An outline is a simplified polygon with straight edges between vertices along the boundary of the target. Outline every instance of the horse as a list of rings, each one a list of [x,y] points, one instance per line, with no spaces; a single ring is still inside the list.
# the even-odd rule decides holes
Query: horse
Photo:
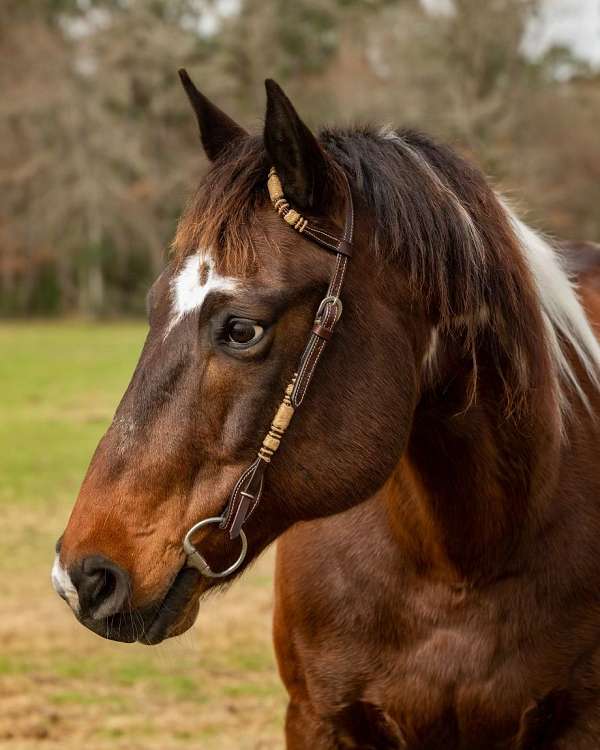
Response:
[[[418,131],[368,127],[311,131],[280,87],[268,79],[264,134],[251,135],[197,90],[185,71],[180,71],[210,166],[180,218],[168,263],[147,294],[149,332],[130,383],[93,457],[55,555],[53,584],[83,625],[106,639],[154,644],[188,630],[207,591],[228,584],[277,538],[274,637],[279,670],[289,695],[285,729],[288,749],[403,748],[425,750],[589,750],[600,747],[600,344],[600,249],[592,245],[561,246],[533,231],[475,167],[449,147]]]

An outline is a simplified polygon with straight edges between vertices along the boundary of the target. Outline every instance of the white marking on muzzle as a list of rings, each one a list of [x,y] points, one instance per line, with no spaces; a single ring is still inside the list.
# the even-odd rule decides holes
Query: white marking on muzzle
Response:
[[[73,611],[78,614],[80,610],[80,606],[78,594],[67,572],[61,565],[58,554],[56,554],[51,575],[53,587],[58,594],[66,600]]]
[[[201,308],[208,295],[214,292],[234,292],[239,286],[238,280],[233,277],[221,276],[215,269],[214,261],[207,251],[199,251],[187,259],[178,275],[171,282],[172,306],[172,316],[165,334],[165,339],[172,329],[188,314]]]

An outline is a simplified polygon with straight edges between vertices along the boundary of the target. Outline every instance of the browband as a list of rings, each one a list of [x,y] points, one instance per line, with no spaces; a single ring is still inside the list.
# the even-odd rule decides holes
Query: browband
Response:
[[[346,225],[342,237],[338,238],[323,230],[309,223],[308,219],[291,207],[285,197],[281,182],[274,167],[272,167],[269,172],[267,185],[271,201],[278,214],[291,226],[297,231],[329,251],[342,254],[351,257],[351,246],[353,227],[350,228],[350,240],[346,239],[346,231],[349,219],[353,224],[353,216],[346,214]],[[352,199],[347,179],[344,173],[344,180],[347,197],[346,207],[352,212]]]
[[[346,175],[341,171],[346,196],[344,229],[340,238],[313,225],[299,212],[291,207],[285,197],[281,182],[274,167],[270,169],[267,183],[270,197],[275,209],[289,226],[325,249],[336,254],[336,262],[326,295],[320,302],[309,338],[300,359],[298,367],[286,389],[284,397],[276,413],[254,461],[243,473],[234,488],[219,527],[228,531],[231,539],[238,538],[244,523],[253,513],[261,498],[265,472],[285,433],[296,410],[303,401],[320,358],[342,313],[341,291],[348,261],[351,256],[354,227],[354,211],[351,191]]]

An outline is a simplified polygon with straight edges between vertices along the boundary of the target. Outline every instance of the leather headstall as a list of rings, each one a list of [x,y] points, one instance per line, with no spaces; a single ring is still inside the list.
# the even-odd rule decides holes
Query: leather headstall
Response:
[[[284,396],[254,461],[242,474],[234,487],[223,515],[202,520],[190,528],[183,541],[183,548],[186,555],[186,566],[196,568],[204,576],[210,578],[226,578],[241,566],[247,553],[248,546],[243,526],[259,504],[263,489],[265,473],[298,407],[302,404],[318,363],[331,337],[342,312],[342,303],[340,297],[348,261],[351,256],[354,227],[354,211],[351,190],[345,174],[341,172],[346,196],[344,229],[340,238],[310,222],[290,206],[284,195],[281,183],[273,167],[269,172],[268,183],[269,194],[275,209],[290,227],[336,256],[334,269],[326,295],[319,304],[310,335],[301,356],[298,367],[286,389]],[[222,571],[214,571],[193,542],[194,535],[201,529],[214,524],[228,532],[231,539],[239,538],[241,542],[241,551],[235,562]]]
[[[285,390],[285,394],[254,461],[241,476],[234,487],[220,527],[229,532],[231,540],[237,538],[243,525],[255,510],[260,500],[263,488],[265,472],[285,433],[298,407],[302,404],[318,363],[331,337],[342,312],[342,303],[340,297],[348,261],[351,256],[354,227],[354,212],[352,196],[348,180],[342,171],[343,182],[346,195],[344,228],[341,237],[337,237],[312,224],[288,204],[285,198],[280,180],[274,168],[269,171],[268,184],[269,194],[274,207],[286,222],[298,232],[336,256],[335,266],[326,295],[319,304],[311,332],[300,359],[297,370]]]

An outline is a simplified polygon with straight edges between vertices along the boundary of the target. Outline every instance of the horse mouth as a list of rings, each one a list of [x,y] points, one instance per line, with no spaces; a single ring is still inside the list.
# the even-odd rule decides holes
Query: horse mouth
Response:
[[[152,619],[148,618],[149,623],[137,639],[141,643],[147,645],[155,645],[170,637],[179,635],[189,629],[195,620],[199,608],[198,599],[193,595],[197,590],[200,576],[199,572],[192,568],[184,568],[178,573],[157,611],[155,607]]]
[[[193,596],[198,590],[200,573],[192,568],[183,568],[176,576],[161,602],[138,610],[127,610],[99,619],[88,617],[79,618],[81,623],[91,631],[106,639],[127,643],[138,642],[147,645],[155,645],[170,637],[180,635],[193,625],[199,608],[198,597]]]

